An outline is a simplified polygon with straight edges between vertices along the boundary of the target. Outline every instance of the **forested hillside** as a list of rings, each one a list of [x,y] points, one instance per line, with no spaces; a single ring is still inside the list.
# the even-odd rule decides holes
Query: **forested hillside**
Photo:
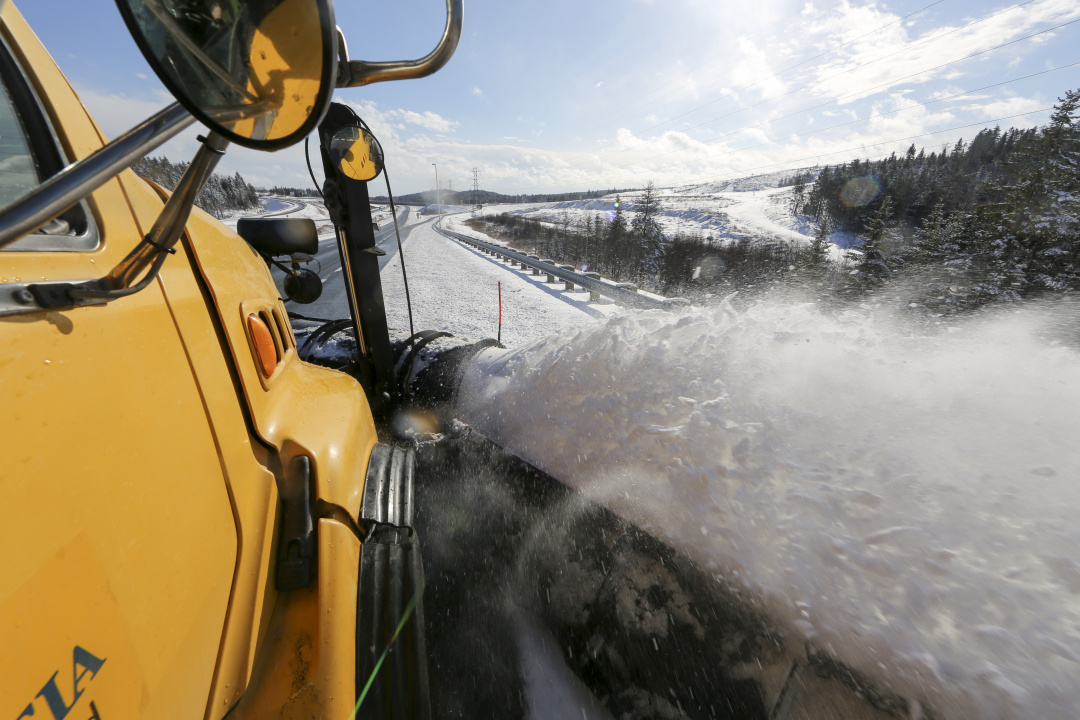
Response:
[[[791,284],[810,289],[823,300],[859,300],[871,293],[887,292],[904,306],[937,314],[953,313],[993,302],[1015,302],[1031,297],[1080,291],[1080,91],[1071,91],[1059,102],[1048,126],[1041,128],[981,131],[970,143],[961,140],[937,151],[910,147],[902,157],[862,160],[794,173],[780,184],[791,187],[792,211],[817,221],[814,241],[806,247],[769,238],[742,239],[722,244],[710,243],[695,234],[664,236],[655,220],[660,212],[658,196],[651,189],[628,206],[591,214],[581,222],[539,222],[514,215],[501,215],[474,221],[474,226],[552,259],[596,270],[608,277],[664,292],[695,295]],[[836,230],[859,233],[854,249],[838,261],[828,239]]]
[[[1080,91],[1071,91],[1059,102],[1048,126],[1036,130],[984,130],[969,144],[960,141],[949,151],[927,153],[910,148],[905,157],[825,167],[807,192],[801,210],[828,226],[861,231],[861,254],[853,254],[851,274],[864,289],[918,274],[925,279],[921,290],[929,303],[957,308],[993,301],[1017,301],[1030,296],[1075,292],[1080,285]]]
[[[258,198],[255,188],[248,184],[238,172],[229,177],[213,173],[196,200],[196,205],[218,218],[224,217],[227,213],[240,210],[251,210],[259,207]],[[143,157],[131,167],[136,173],[155,182],[171,191],[175,188],[189,163],[185,162],[174,163],[164,157]]]

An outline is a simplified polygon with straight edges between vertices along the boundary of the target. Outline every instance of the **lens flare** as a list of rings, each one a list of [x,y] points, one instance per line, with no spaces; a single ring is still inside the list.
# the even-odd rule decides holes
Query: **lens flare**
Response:
[[[880,183],[874,175],[868,175],[850,179],[841,191],[839,198],[846,207],[863,207],[874,201],[882,191]]]

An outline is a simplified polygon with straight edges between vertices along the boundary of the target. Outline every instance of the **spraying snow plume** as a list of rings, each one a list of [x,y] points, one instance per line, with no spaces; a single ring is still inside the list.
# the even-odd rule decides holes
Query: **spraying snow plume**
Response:
[[[831,315],[812,304],[770,301],[737,312],[729,304],[676,316],[658,312],[621,315],[565,337],[553,337],[524,348],[464,380],[461,415],[494,440],[696,558],[698,564],[750,590],[775,621],[898,693],[932,707],[938,716],[962,718],[1072,718],[1080,704],[1080,359],[1075,306],[1058,304],[928,330],[904,328],[882,309],[866,305]]]

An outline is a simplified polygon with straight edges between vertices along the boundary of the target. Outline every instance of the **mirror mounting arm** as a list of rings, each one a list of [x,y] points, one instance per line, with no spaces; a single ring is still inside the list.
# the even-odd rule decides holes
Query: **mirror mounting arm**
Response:
[[[169,252],[182,235],[194,203],[230,142],[213,132],[209,132],[207,137],[200,136],[201,145],[195,157],[184,173],[144,240],[104,278],[105,283],[113,289],[129,287],[138,275],[162,252]]]
[[[463,0],[446,0],[447,8],[447,20],[443,35],[435,49],[422,59],[410,61],[373,62],[349,60],[344,40],[339,31],[339,64],[337,76],[337,88],[358,87],[379,82],[418,78],[427,76],[442,68],[454,54],[460,38],[463,20]]]
[[[182,235],[195,200],[228,144],[227,140],[211,132],[208,138],[200,137],[202,146],[187,169],[147,235],[126,257],[103,278],[76,283],[58,282],[28,284],[26,289],[30,297],[27,311],[42,309],[58,309],[107,302],[134,294],[148,287],[160,271],[168,255],[176,252],[173,248]],[[145,275],[136,283],[135,278],[145,270]]]

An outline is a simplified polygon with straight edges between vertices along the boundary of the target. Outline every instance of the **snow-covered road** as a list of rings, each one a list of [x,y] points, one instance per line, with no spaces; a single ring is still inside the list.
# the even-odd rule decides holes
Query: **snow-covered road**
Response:
[[[587,292],[564,290],[561,282],[548,284],[545,276],[533,276],[530,270],[521,270],[443,236],[426,223],[416,226],[404,251],[416,329],[440,329],[471,340],[496,337],[498,330],[499,286],[502,282],[503,344],[512,347],[527,344],[556,332],[587,326],[619,310],[611,303],[591,303]],[[390,328],[408,330],[408,319],[399,257],[394,257],[383,269],[382,280]]]

